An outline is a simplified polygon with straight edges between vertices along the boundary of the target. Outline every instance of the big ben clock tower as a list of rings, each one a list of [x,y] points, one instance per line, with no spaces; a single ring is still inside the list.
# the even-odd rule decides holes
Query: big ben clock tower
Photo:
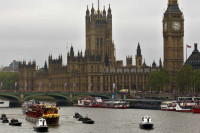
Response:
[[[173,73],[182,68],[183,64],[183,46],[184,28],[184,21],[183,14],[180,10],[178,4],[178,0],[168,0],[168,7],[165,13],[164,12],[163,25],[163,29],[164,47],[164,67],[172,73]]]

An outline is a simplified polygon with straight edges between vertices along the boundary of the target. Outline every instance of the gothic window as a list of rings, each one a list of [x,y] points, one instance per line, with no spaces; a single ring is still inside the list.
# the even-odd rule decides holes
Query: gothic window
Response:
[[[100,81],[100,77],[98,75],[97,79],[97,83],[101,82]]]
[[[93,72],[93,64],[91,67],[91,72]]]
[[[100,46],[102,46],[103,42],[101,37],[100,42]]]
[[[98,64],[97,68],[97,72],[101,71],[100,70],[100,66]]]
[[[97,43],[97,49],[99,49],[99,38],[96,39]]]
[[[95,78],[91,77],[91,83],[94,83],[94,79]]]

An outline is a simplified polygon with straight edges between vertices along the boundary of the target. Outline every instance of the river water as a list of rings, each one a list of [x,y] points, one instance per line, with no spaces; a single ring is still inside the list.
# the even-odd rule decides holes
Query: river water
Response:
[[[125,110],[117,109],[110,109],[92,108],[70,107],[60,107],[59,113],[61,117],[60,118],[60,122],[59,126],[51,127],[49,129],[49,133],[200,133],[200,114],[199,114],[172,112],[157,110],[151,110],[129,109],[123,109]],[[15,118],[22,122],[22,126],[20,127],[9,126],[9,123],[0,123],[0,133],[36,133],[33,129],[34,124],[25,120],[25,116],[22,113],[21,108],[0,108],[0,114],[4,113],[7,114],[8,119]],[[152,121],[154,122],[154,129],[150,130],[144,130],[139,128],[139,123],[143,115],[148,115],[152,117]],[[91,125],[87,124],[83,124],[72,117],[76,111],[85,116],[87,113],[89,117],[95,121],[95,123]]]

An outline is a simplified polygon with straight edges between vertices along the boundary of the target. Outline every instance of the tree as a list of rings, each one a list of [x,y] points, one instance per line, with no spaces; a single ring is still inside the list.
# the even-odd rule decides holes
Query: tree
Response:
[[[15,87],[15,82],[18,82],[18,73],[16,72],[0,72],[0,90],[15,90],[13,89],[18,90],[18,86]]]
[[[193,73],[194,73],[193,70],[192,66],[188,65],[184,66],[183,68],[178,71],[177,71],[175,79],[176,80],[176,84],[179,90],[179,92],[187,92],[191,93],[192,91],[191,89],[193,85],[195,79],[196,79]]]
[[[167,71],[167,70],[163,68],[158,71],[154,71],[150,73],[149,81],[149,85],[151,88],[151,90],[158,91],[158,92],[162,90],[166,90],[168,87],[170,83],[170,78],[169,71]]]

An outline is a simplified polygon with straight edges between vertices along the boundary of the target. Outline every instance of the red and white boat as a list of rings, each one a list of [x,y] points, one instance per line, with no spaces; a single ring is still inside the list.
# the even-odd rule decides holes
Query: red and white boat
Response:
[[[101,97],[88,97],[86,98],[82,98],[78,100],[78,107],[89,107],[104,108],[108,108],[121,109],[125,109],[129,107],[130,105],[128,104],[130,103],[123,100],[102,100]]]
[[[100,98],[102,97],[87,97],[79,99],[78,100],[78,107],[99,107],[103,102],[104,101]]]
[[[47,124],[48,126],[51,125],[58,125],[59,123],[59,119],[60,115],[58,113],[58,108],[55,106],[42,105],[38,104],[31,104],[33,105],[29,106],[27,110],[25,116],[26,114],[26,120],[36,123],[37,122],[39,118],[43,118],[46,119]]]
[[[177,102],[176,105],[176,112],[192,112],[192,108],[195,106],[195,102],[193,101],[188,101],[186,102]]]
[[[200,107],[198,106],[196,106],[192,108],[192,112],[195,113],[199,113],[200,115]]]
[[[161,105],[161,110],[166,111],[176,111],[176,101],[164,101],[166,102],[162,102]]]

